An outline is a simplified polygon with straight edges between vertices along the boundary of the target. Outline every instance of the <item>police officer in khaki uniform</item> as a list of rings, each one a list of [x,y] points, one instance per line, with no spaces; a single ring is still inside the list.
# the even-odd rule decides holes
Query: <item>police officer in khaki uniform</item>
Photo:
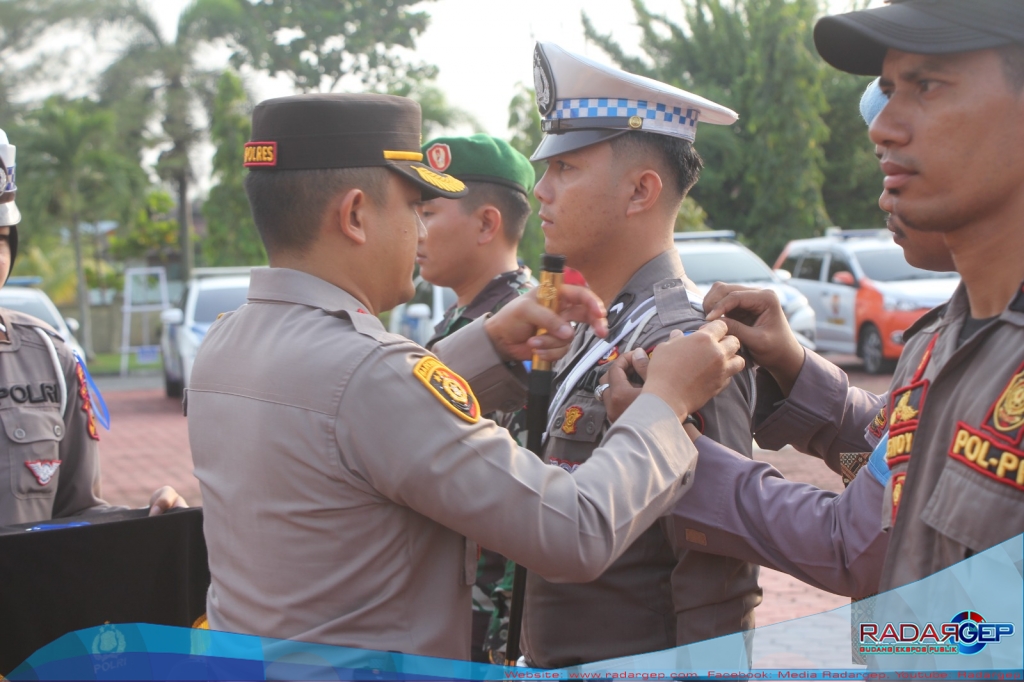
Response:
[[[618,356],[636,349],[651,349],[676,330],[690,332],[704,325],[700,294],[686,277],[671,236],[681,201],[698,177],[702,162],[692,146],[698,121],[731,125],[737,114],[701,97],[593,62],[550,43],[539,43],[535,53],[535,85],[546,135],[532,157],[549,165],[536,187],[547,251],[566,254],[568,265],[577,269],[609,309],[609,336],[602,340],[586,325],[579,327],[569,353],[557,366],[544,457],[550,464],[578,474],[595,455],[610,426],[600,395],[607,386],[606,372]],[[664,519],[653,525],[596,581],[568,586],[531,573],[528,578],[523,627],[524,651],[528,662],[543,667],[561,667],[668,648],[753,628],[753,610],[762,598],[754,564],[682,548]],[[705,434],[748,456],[751,452],[752,375],[744,371],[720,394],[691,417]]]
[[[887,442],[873,454],[885,483],[882,515],[867,495],[844,511],[855,533],[836,533],[832,552],[805,553],[794,561],[783,552],[800,529],[801,497],[778,497],[781,487],[740,472],[734,457],[705,438],[695,439],[701,455],[697,486],[710,499],[736,501],[711,517],[700,508],[701,499],[685,499],[674,512],[681,541],[733,556],[759,555],[797,576],[839,572],[839,579],[884,591],[916,581],[1024,532],[1024,309],[1024,234],[1018,225],[1024,202],[1024,136],[1018,123],[1024,112],[1024,6],[1008,0],[971,2],[909,0],[903,3],[821,19],[814,32],[820,54],[836,67],[858,74],[881,74],[880,87],[889,101],[869,127],[886,176],[880,206],[891,213],[897,243],[906,243],[912,228],[941,236],[963,280],[950,302],[928,313],[903,334],[906,344],[887,396],[875,396],[849,387],[845,374],[813,353],[798,351],[771,332],[773,312],[758,293],[723,289],[708,296],[715,299],[709,318],[731,315],[730,328],[771,371],[759,373],[756,439],[762,446],[775,448],[790,443],[840,469],[842,453],[865,451],[886,435]],[[858,553],[857,547],[878,546],[871,536],[885,535],[885,552]],[[871,487],[870,479],[859,476],[842,497],[850,496],[856,486]],[[776,522],[768,526],[758,519],[769,509]],[[758,489],[762,494],[749,497],[736,493]]]
[[[195,472],[202,486],[211,575],[207,612],[211,629],[452,658],[469,656],[471,587],[476,573],[476,543],[482,543],[550,579],[583,581],[595,578],[680,497],[690,479],[693,449],[679,422],[725,386],[743,363],[722,323],[659,348],[651,364],[670,366],[687,355],[715,369],[696,375],[676,370],[659,374],[576,475],[542,463],[481,414],[520,407],[525,393],[520,362],[536,350],[544,359],[557,359],[572,334],[569,318],[603,327],[603,306],[585,288],[563,287],[564,313],[556,316],[528,294],[437,344],[435,355],[401,337],[388,334],[374,314],[409,299],[420,223],[415,209],[423,198],[462,195],[463,184],[420,163],[420,107],[408,99],[380,95],[305,95],[265,101],[253,113],[253,141],[246,144],[247,192],[272,267],[254,270],[247,304],[213,324],[196,360],[186,402]],[[537,326],[554,332],[536,337]]]
[[[432,168],[466,183],[467,195],[458,199],[439,197],[423,202],[419,210],[425,229],[416,251],[421,278],[434,285],[453,289],[457,297],[437,326],[427,348],[484,315],[494,313],[519,296],[533,288],[529,269],[517,263],[517,249],[532,210],[527,196],[535,182],[535,172],[529,160],[503,140],[482,133],[467,137],[444,137],[431,140],[423,146],[424,161]],[[504,658],[514,565],[487,548],[481,548],[473,599],[472,661],[485,662]],[[511,433],[512,437],[525,446],[525,409],[513,412],[486,415]]]
[[[0,526],[27,523],[113,509],[100,497],[99,436],[82,367],[56,330],[37,318],[0,307],[0,454]],[[10,144],[5,133],[0,129],[0,287],[7,281],[17,253],[20,212],[16,204],[15,161],[16,147]],[[151,515],[185,503],[171,487],[158,489],[150,499]]]

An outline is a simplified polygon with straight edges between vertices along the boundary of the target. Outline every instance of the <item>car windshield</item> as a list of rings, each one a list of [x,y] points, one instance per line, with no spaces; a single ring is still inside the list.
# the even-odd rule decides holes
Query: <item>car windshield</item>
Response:
[[[858,251],[856,255],[864,274],[871,280],[882,282],[902,281],[906,280],[948,278],[957,276],[956,272],[939,272],[929,271],[914,267],[907,262],[900,247],[892,249],[885,249]]]
[[[679,252],[687,276],[697,284],[710,284],[716,281],[735,283],[773,281],[773,276],[769,268],[753,254],[745,250],[739,248],[726,252]]]
[[[195,308],[194,323],[213,323],[221,313],[234,311],[247,301],[248,286],[208,289],[199,291]]]
[[[33,316],[49,324],[59,330],[60,324],[55,318],[49,307],[44,304],[41,300],[35,297],[25,297],[23,296],[11,297],[0,296],[0,306],[12,310]]]

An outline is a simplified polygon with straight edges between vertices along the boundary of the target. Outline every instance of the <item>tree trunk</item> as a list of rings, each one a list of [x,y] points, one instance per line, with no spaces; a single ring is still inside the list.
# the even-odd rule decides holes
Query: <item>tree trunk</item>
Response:
[[[187,283],[190,278],[194,265],[194,252],[192,238],[192,214],[190,201],[188,195],[189,183],[187,170],[181,172],[177,177],[178,191],[178,204],[179,242],[181,253],[182,280]]]
[[[90,310],[89,292],[85,276],[80,229],[80,217],[75,210],[71,217],[75,253],[77,280],[77,296],[80,319],[81,344],[86,354],[86,360],[91,361],[95,359],[93,349]]]

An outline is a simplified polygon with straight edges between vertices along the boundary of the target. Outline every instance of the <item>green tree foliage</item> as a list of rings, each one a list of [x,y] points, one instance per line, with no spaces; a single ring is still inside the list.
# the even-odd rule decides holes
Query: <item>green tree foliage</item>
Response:
[[[40,108],[30,111],[26,116],[26,124],[18,130],[19,204],[25,205],[26,244],[30,244],[36,235],[41,237],[57,228],[70,230],[74,246],[77,277],[77,295],[83,334],[83,347],[91,355],[91,331],[82,223],[121,217],[118,213],[145,182],[138,166],[114,150],[114,115],[89,99],[69,100],[55,96],[46,100]]]
[[[865,155],[871,153],[863,125],[853,132],[844,128],[845,139],[829,144],[829,123],[849,126],[864,82],[833,73],[816,54],[812,40],[813,22],[822,9],[817,0],[684,0],[685,20],[681,25],[650,11],[642,0],[632,0],[642,39],[643,59],[627,55],[609,36],[598,33],[584,14],[585,34],[625,69],[698,93],[740,112],[740,121],[732,127],[701,126],[696,146],[706,160],[706,169],[691,194],[706,211],[711,227],[737,230],[765,259],[773,259],[788,239],[810,236],[831,223],[829,212],[845,216],[859,215],[853,207],[862,197],[849,194],[850,183],[860,189]],[[835,184],[826,194],[826,178]]]
[[[211,190],[202,210],[207,220],[207,235],[201,246],[206,264],[213,266],[254,265],[267,263],[267,258],[252,218],[244,188],[245,170],[241,163],[245,143],[250,137],[251,125],[248,113],[249,100],[240,78],[231,71],[225,71],[219,79],[211,120],[211,139],[216,146],[213,167],[216,184]]]
[[[512,147],[529,158],[542,140],[541,122],[534,91],[520,83],[509,105],[509,131],[511,136],[509,142]],[[544,237],[538,216],[539,202],[531,192],[529,198],[532,210],[519,246],[518,253],[520,259],[535,272],[540,269],[540,258],[544,250]],[[546,169],[546,163],[533,163],[538,182]]]
[[[173,218],[175,204],[170,194],[161,190],[151,190],[146,194],[144,204],[139,207],[130,224],[109,239],[110,255],[118,260],[141,259],[156,261],[167,265],[172,255],[177,253],[178,234],[179,226],[177,220]]]

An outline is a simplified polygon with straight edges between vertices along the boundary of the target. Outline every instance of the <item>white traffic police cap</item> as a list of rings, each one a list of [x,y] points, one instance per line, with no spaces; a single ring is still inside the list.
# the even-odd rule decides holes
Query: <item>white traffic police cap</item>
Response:
[[[641,131],[694,140],[697,122],[731,125],[739,116],[730,109],[699,96],[648,78],[625,72],[570,52],[552,43],[537,43],[534,55],[535,90],[545,136],[531,158],[536,161],[605,141],[630,131]]]

